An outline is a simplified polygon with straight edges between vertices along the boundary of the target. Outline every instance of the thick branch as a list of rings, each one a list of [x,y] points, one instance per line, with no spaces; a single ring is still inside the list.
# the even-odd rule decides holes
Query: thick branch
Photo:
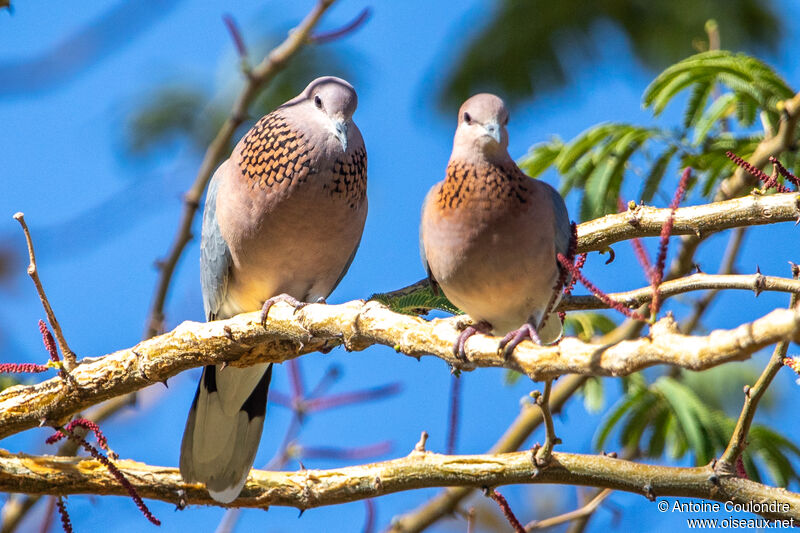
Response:
[[[474,489],[470,487],[453,487],[442,491],[437,495],[424,503],[420,507],[402,515],[394,517],[388,532],[420,532],[444,516],[454,513],[459,505]],[[519,449],[535,429],[543,423],[543,417],[541,409],[532,404],[525,404],[521,412],[499,440],[492,447],[488,453],[495,454],[511,452]],[[551,393],[550,408],[553,413],[559,412],[573,393],[585,383],[587,377],[572,375],[561,380]]]
[[[689,336],[678,333],[673,321],[667,318],[654,325],[649,336],[606,346],[583,342],[575,338],[566,338],[557,345],[545,347],[523,342],[507,360],[498,351],[498,338],[482,335],[471,336],[466,346],[467,361],[463,362],[452,354],[452,346],[460,332],[461,317],[431,320],[395,313],[376,302],[354,301],[338,305],[311,304],[295,313],[294,308],[282,303],[274,305],[266,329],[260,325],[260,312],[246,313],[225,321],[202,323],[185,322],[171,332],[99,358],[85,358],[70,374],[70,384],[59,376],[35,385],[10,387],[0,392],[0,438],[41,424],[57,422],[93,404],[160,382],[190,368],[225,362],[244,367],[259,362],[282,362],[322,348],[343,344],[350,350],[360,351],[374,344],[383,344],[413,358],[431,354],[465,370],[481,367],[505,367],[524,373],[534,380],[544,380],[567,374],[621,376],[658,364],[668,364],[699,371],[733,360],[743,360],[759,349],[785,339],[800,340],[800,309],[778,309],[755,321],[731,330],[716,330],[705,336]]]
[[[765,510],[759,513],[767,518],[800,520],[800,494],[738,478],[717,478],[710,466],[687,468],[641,464],[609,457],[554,452],[550,465],[545,470],[535,467],[530,451],[491,455],[451,456],[413,450],[408,456],[394,460],[333,470],[303,470],[296,472],[274,472],[253,470],[239,498],[229,505],[236,507],[265,508],[275,505],[296,507],[302,509],[345,503],[413,489],[449,486],[490,487],[512,484],[567,484],[608,488],[641,494],[650,498],[673,496],[701,498],[720,502],[785,504],[781,510]],[[114,477],[93,459],[16,454],[0,451],[0,491],[63,495],[72,494],[128,495]],[[202,484],[184,484],[177,469],[145,465],[134,461],[122,460],[115,463],[143,497],[179,504],[181,499],[191,505],[221,505],[210,498]]]
[[[764,196],[755,194],[724,201],[676,209],[671,235],[692,235],[703,237],[709,234],[736,227],[768,224],[777,222],[794,221],[800,218],[800,193],[785,193]],[[670,213],[670,209],[645,206],[637,206],[635,209],[586,222],[578,225],[578,252],[602,251],[613,243],[637,237],[658,236]]]

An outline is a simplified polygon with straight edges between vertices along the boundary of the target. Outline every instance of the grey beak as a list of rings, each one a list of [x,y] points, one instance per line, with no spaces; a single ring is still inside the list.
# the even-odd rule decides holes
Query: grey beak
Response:
[[[348,143],[347,138],[347,125],[345,121],[339,120],[334,120],[334,125],[336,138],[339,140],[343,148],[343,151],[346,152]]]
[[[494,139],[497,143],[501,142],[500,132],[500,128],[497,122],[494,122],[483,125],[487,135]]]

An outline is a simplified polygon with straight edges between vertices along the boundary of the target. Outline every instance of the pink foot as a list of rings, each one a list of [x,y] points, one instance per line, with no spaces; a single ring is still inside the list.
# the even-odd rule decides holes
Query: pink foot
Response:
[[[283,293],[266,300],[262,306],[261,319],[262,326],[266,327],[266,324],[270,308],[277,302],[284,302],[295,307],[295,312],[306,306],[312,302],[302,302],[287,294]],[[315,303],[326,303],[325,298],[319,298]]]
[[[531,324],[525,323],[518,329],[510,332],[500,341],[498,349],[503,351],[504,357],[508,358],[513,352],[516,347],[524,340],[528,339],[537,344],[541,344],[541,343],[536,330]]]
[[[465,350],[465,344],[468,338],[469,338],[477,333],[488,334],[491,332],[492,327],[487,321],[481,321],[473,325],[467,326],[459,335],[452,349],[455,356],[464,361],[468,361]]]

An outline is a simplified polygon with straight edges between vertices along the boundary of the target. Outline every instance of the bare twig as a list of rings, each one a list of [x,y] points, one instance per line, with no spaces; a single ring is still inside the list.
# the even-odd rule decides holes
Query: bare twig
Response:
[[[64,336],[60,325],[48,300],[39,277],[31,234],[25,221],[23,213],[18,212],[12,217],[20,223],[26,240],[29,257],[29,264],[27,268],[27,272],[33,281],[49,322],[54,332],[58,343],[63,355],[65,369],[68,371],[72,369],[76,363],[76,356],[69,347]]]
[[[777,344],[769,362],[754,386],[745,390],[745,398],[743,407],[732,436],[728,445],[717,464],[721,472],[733,474],[735,463],[746,447],[746,439],[759,402],[774,378],[782,367],[788,349],[789,341],[785,340]],[[798,300],[798,293],[793,293],[790,300],[790,308],[795,308]],[[800,268],[796,265],[792,265],[792,271],[794,279],[800,278]]]
[[[767,276],[757,273],[746,275],[718,274],[696,274],[661,283],[659,291],[662,298],[666,298],[695,291],[729,289],[752,291],[757,295],[764,291],[770,291],[792,293],[800,293],[800,282],[792,279],[772,276]],[[635,308],[649,302],[652,296],[652,287],[644,287],[626,292],[605,294],[609,300],[631,308]],[[599,309],[607,308],[609,304],[593,295],[574,295],[564,297],[558,309],[564,311]]]
[[[559,442],[555,434],[554,424],[550,410],[550,400],[552,385],[552,379],[545,380],[544,393],[540,395],[536,390],[532,395],[536,404],[540,408],[545,426],[545,435],[544,444],[539,449],[535,451],[534,458],[535,463],[539,466],[545,466],[549,463],[554,445]]]
[[[580,508],[557,516],[541,520],[535,520],[525,525],[526,532],[550,528],[564,523],[591,515],[597,508],[613,491],[610,489],[603,489],[592,499]]]
[[[364,25],[371,15],[371,10],[369,7],[365,7],[356,18],[341,28],[334,30],[313,35],[310,37],[310,41],[316,44],[325,44],[339,39],[358,30]]]

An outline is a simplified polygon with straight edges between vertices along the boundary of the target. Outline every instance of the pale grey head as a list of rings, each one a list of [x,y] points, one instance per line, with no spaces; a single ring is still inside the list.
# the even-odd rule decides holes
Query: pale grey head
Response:
[[[353,129],[352,117],[357,107],[357,95],[352,85],[343,79],[331,76],[316,78],[296,97],[285,104],[281,108],[291,109],[293,113],[300,113],[305,120],[311,121],[330,133],[341,143],[343,151],[347,152],[348,138],[352,139],[353,135],[348,135],[348,130]]]
[[[509,118],[509,113],[502,99],[495,95],[487,93],[482,93],[471,97],[462,104],[458,114],[458,126],[455,134],[453,155],[480,154],[490,160],[501,158],[507,156],[508,139],[507,126]]]

